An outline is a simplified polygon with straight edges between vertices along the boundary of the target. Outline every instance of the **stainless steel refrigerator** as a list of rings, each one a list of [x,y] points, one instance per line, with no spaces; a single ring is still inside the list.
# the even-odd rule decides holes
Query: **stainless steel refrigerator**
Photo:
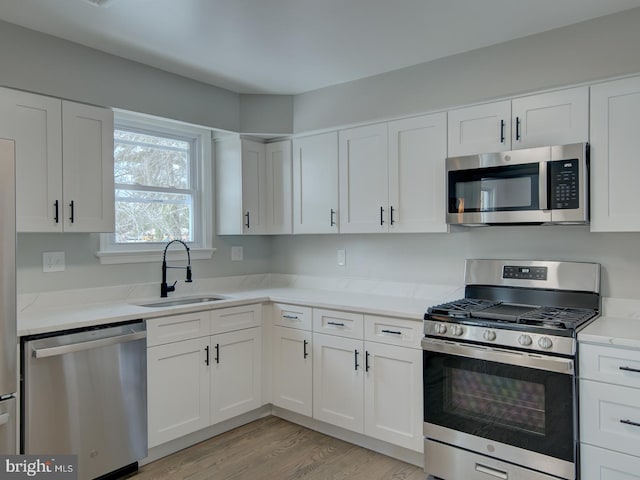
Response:
[[[16,404],[15,393],[17,389],[17,340],[16,309],[16,278],[15,255],[16,246],[15,197],[15,149],[14,142],[10,140],[0,139],[0,454],[16,454]]]

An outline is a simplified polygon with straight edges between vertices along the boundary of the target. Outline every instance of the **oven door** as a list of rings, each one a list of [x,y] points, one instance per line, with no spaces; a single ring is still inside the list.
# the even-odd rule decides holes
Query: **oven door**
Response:
[[[427,438],[564,478],[574,478],[577,442],[574,362],[570,359],[493,349],[488,347],[425,338],[422,343],[424,360],[424,433]]]

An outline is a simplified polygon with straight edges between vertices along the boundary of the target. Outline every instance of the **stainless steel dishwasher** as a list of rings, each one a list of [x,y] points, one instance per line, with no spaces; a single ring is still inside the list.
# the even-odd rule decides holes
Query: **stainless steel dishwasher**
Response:
[[[114,477],[137,470],[137,461],[147,456],[146,340],[146,329],[143,320],[82,331],[72,331],[52,336],[29,337],[23,342],[22,423],[22,454],[78,454],[78,479],[87,480],[113,473]]]

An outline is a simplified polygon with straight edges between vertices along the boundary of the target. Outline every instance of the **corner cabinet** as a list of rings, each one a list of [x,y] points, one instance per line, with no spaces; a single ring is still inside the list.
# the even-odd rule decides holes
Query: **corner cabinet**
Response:
[[[341,131],[339,145],[340,233],[400,232],[446,232],[444,196],[444,163],[446,156],[446,113],[437,113],[381,124],[372,125]]]
[[[449,157],[522,149],[540,146],[568,144],[589,141],[589,87],[578,87],[573,88],[532,95],[452,110],[448,112],[448,153]]]
[[[590,147],[591,169],[591,232],[623,232],[640,231],[640,215],[635,198],[637,187],[637,180],[640,176],[640,162],[638,162],[638,118],[640,114],[640,77],[633,77],[599,84],[591,86],[591,142]]]
[[[293,139],[293,234],[313,234],[338,233],[338,136],[337,132],[323,134]]]
[[[9,89],[0,88],[0,136],[16,141],[17,228],[19,232],[110,232],[115,230],[113,152],[113,112],[107,109]]]
[[[287,140],[266,144],[236,136],[215,141],[217,234],[224,235],[279,234],[292,233],[291,223],[291,142]]]

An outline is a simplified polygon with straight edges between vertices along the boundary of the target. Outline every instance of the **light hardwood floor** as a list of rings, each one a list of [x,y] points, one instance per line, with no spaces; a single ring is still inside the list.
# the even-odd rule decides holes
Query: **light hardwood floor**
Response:
[[[134,480],[298,480],[425,480],[425,475],[420,468],[322,434],[275,417],[270,416],[238,428],[142,467],[138,473],[129,478]]]

